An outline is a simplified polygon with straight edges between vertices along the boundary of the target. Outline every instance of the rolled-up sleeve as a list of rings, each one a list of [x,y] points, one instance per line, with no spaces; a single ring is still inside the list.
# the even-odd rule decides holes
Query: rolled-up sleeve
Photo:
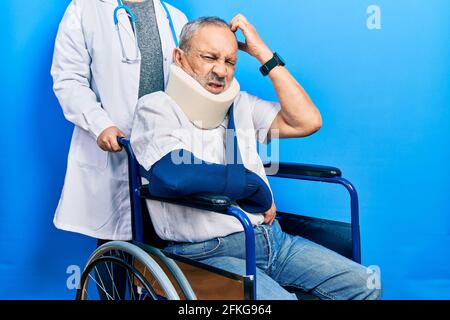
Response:
[[[280,104],[276,102],[267,101],[251,95],[248,95],[250,103],[252,106],[252,118],[255,130],[256,137],[259,142],[264,144],[270,142],[268,135],[273,122],[281,109]]]

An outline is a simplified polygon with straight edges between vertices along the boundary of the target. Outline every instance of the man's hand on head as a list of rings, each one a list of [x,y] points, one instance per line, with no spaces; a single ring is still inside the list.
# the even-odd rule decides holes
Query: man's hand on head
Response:
[[[239,14],[234,17],[230,23],[231,30],[234,32],[241,30],[245,38],[245,43],[239,42],[239,49],[249,54],[259,60],[260,64],[264,64],[268,61],[273,57],[273,53],[261,38],[253,25],[249,23],[246,17],[241,14]]]
[[[276,217],[277,213],[277,209],[275,204],[274,202],[270,210],[267,211],[264,215],[265,219],[264,220],[264,224],[272,225]]]
[[[98,146],[104,151],[111,152],[120,152],[122,149],[118,143],[117,138],[120,137],[125,137],[125,135],[119,128],[115,127],[110,127],[106,129],[98,136],[97,141]]]

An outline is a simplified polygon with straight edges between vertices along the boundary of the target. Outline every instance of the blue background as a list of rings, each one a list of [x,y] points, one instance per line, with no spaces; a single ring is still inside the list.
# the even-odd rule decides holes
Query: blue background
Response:
[[[363,264],[380,266],[387,299],[450,299],[450,206],[449,201],[450,161],[450,49],[450,2],[446,0],[427,0],[367,1],[363,0],[217,1],[196,0],[192,1],[171,0],[173,4],[185,11],[190,18],[202,15],[217,15],[229,20],[238,12],[243,12],[257,28],[263,39],[287,61],[289,68],[309,93],[323,114],[324,128],[311,138],[281,141],[281,160],[332,165],[338,166],[357,187],[361,202],[361,224]],[[0,26],[2,31],[1,122],[0,192],[1,196],[0,233],[0,299],[73,299],[75,292],[66,287],[68,265],[83,265],[96,243],[90,238],[56,230],[52,224],[53,214],[62,188],[72,125],[65,121],[52,89],[52,81],[49,73],[56,29],[69,1],[39,1],[24,0],[5,2]],[[278,209],[348,221],[348,197],[341,188],[302,182],[287,184],[273,180]],[[258,62],[241,53],[237,76],[245,90],[267,99],[276,97],[269,80],[261,77],[257,72]],[[382,11],[382,30],[368,30],[366,8],[372,4],[379,5]]]

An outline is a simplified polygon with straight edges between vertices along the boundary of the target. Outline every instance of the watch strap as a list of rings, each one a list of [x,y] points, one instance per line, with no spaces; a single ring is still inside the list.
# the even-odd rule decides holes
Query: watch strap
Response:
[[[281,66],[285,66],[285,64],[281,58],[280,58],[276,52],[275,51],[274,56],[270,60],[260,67],[260,72],[264,75],[262,76],[267,76],[270,72],[271,70],[280,65]]]

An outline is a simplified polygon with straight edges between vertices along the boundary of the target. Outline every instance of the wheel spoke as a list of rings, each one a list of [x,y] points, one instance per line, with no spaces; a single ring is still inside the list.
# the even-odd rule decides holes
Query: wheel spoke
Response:
[[[127,278],[129,281],[129,286],[131,294],[130,293],[131,299],[132,300],[136,300],[136,298],[134,292],[133,282],[131,280],[130,275],[127,269],[126,274],[127,272]]]
[[[142,261],[135,255],[119,248],[112,247],[104,251],[99,252],[87,265],[83,274],[77,299],[86,300],[94,299],[117,300],[130,300],[159,299],[151,284],[159,283],[152,274],[151,269],[146,263],[145,259]]]
[[[110,276],[113,287],[113,298],[115,301],[115,296],[114,291],[118,293],[117,294],[120,301],[121,300],[120,295],[116,287],[115,282],[113,276],[113,275],[110,271],[108,267],[107,263],[105,263],[107,269]],[[113,266],[111,261],[111,269],[113,269]]]
[[[102,286],[101,287],[101,288],[106,294],[106,288],[103,283],[102,278],[98,270],[97,266],[95,266],[94,271],[96,275],[97,275],[100,282]],[[97,281],[95,281],[96,285],[99,286]],[[108,299],[109,301],[109,298]]]
[[[91,274],[87,275],[96,283],[97,287],[99,287],[107,296],[108,300],[110,300],[113,298],[107,293],[109,292],[106,292],[105,288],[100,287],[98,283]]]
[[[89,297],[88,291],[85,289],[82,291],[86,293],[85,294],[87,298],[87,300],[90,300]]]

